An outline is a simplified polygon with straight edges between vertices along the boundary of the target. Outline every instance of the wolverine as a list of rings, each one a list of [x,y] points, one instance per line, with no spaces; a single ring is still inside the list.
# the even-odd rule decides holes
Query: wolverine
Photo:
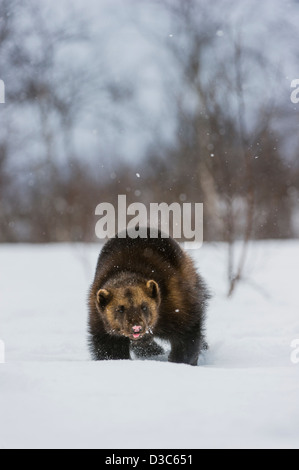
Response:
[[[159,230],[156,237],[151,237],[151,232],[148,227],[146,239],[139,236],[133,238],[128,231],[117,235],[105,244],[99,256],[94,280],[89,293],[89,345],[93,360],[111,360],[130,359],[133,351],[138,357],[149,357],[164,353],[163,348],[154,340],[157,338],[168,341],[172,347],[168,358],[170,362],[197,365],[199,354],[208,347],[205,338],[205,318],[208,300],[210,296],[204,281],[197,271],[191,258],[173,238],[165,237]]]

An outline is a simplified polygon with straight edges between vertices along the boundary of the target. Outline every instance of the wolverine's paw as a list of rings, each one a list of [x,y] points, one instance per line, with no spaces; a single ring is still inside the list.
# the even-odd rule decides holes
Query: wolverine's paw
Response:
[[[152,341],[142,342],[143,341],[137,342],[135,342],[131,344],[132,351],[134,352],[137,357],[145,357],[156,356],[165,354],[165,353],[164,349],[153,340]]]

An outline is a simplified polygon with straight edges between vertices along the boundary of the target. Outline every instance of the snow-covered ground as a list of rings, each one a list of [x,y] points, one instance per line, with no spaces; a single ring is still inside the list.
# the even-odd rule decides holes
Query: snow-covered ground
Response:
[[[197,367],[166,363],[166,357],[153,361],[122,361],[94,363],[90,361],[86,345],[86,298],[100,247],[95,245],[19,246],[0,246],[0,339],[5,342],[6,364],[0,364],[0,448],[108,448],[112,449],[163,448],[294,447],[299,449],[299,365],[291,363],[292,341],[299,337],[299,308],[298,275],[299,242],[260,242],[254,244],[247,271],[247,281],[242,284],[231,302],[225,298],[226,245],[206,245],[198,252],[191,252],[214,295],[210,306],[207,324],[207,333],[210,349]]]

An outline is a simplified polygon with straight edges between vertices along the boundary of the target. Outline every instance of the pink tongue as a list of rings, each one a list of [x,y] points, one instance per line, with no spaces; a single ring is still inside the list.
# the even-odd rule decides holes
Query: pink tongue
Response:
[[[134,338],[138,338],[140,335],[140,333],[136,333],[138,334],[134,333],[133,336]]]

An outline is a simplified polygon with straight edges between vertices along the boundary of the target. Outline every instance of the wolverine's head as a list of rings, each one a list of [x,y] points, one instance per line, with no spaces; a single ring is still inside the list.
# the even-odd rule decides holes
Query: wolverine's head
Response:
[[[145,335],[151,333],[158,320],[160,301],[160,290],[158,284],[152,280],[122,286],[106,285],[96,293],[96,307],[104,322],[110,334],[123,335],[135,341],[142,338]]]

